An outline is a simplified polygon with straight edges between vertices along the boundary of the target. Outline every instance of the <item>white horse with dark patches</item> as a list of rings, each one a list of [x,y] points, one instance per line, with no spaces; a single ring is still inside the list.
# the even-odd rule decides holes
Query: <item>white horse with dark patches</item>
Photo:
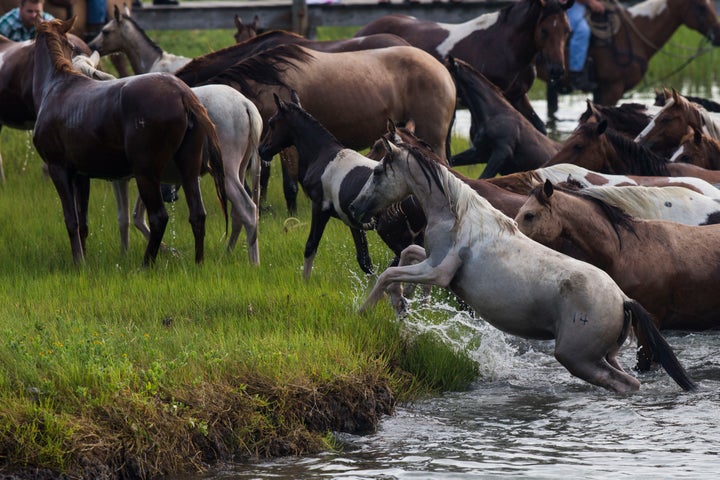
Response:
[[[227,247],[231,251],[236,244],[243,226],[246,230],[249,261],[256,266],[260,263],[258,239],[260,180],[260,163],[258,148],[262,131],[262,119],[259,112],[253,103],[235,89],[225,85],[208,85],[192,88],[193,92],[208,111],[208,115],[215,125],[222,153],[222,159],[225,172],[225,188],[231,204],[232,227]],[[128,244],[128,204],[128,181],[117,181],[113,183],[118,209],[117,213],[120,226],[122,247],[126,251]],[[97,69],[100,54],[96,51],[90,56],[79,56],[73,59],[74,67],[89,77],[102,80],[113,79],[113,76]],[[136,227],[148,238],[150,232],[145,221],[145,206],[138,196],[133,213],[133,220]],[[247,192],[244,185],[247,173],[250,177],[253,191],[253,198]]]
[[[261,158],[268,161],[282,150],[294,145],[298,152],[299,179],[303,189],[312,201],[312,216],[310,233],[305,246],[303,275],[306,279],[310,277],[313,262],[323,233],[328,221],[332,217],[338,218],[350,227],[355,244],[357,261],[363,271],[368,274],[374,273],[369,254],[365,230],[372,228],[372,221],[356,223],[347,212],[347,208],[365,183],[377,162],[343,146],[333,135],[314,118],[302,108],[296,93],[292,91],[292,102],[286,103],[274,94],[277,111],[267,122],[267,130],[259,149]]]
[[[618,350],[628,337],[631,325],[653,338],[653,348],[667,372],[683,389],[692,390],[695,386],[641,305],[624,294],[608,274],[589,264],[558,253],[531,240],[520,232],[515,222],[497,210],[444,167],[426,156],[423,150],[409,144],[395,145],[385,136],[387,153],[350,207],[357,222],[366,221],[378,211],[412,194],[417,197],[427,217],[425,247],[411,246],[404,251],[399,266],[389,268],[381,274],[362,308],[372,308],[389,288],[392,304],[399,313],[407,307],[399,281],[447,287],[489,323],[510,334],[532,339],[555,340],[555,358],[574,375],[590,383],[618,392],[638,391],[641,382],[623,370],[617,359]],[[410,259],[420,263],[407,264]]]

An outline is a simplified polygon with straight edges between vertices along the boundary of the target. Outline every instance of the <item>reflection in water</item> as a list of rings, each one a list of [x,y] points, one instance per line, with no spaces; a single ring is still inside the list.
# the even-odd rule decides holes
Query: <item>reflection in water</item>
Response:
[[[188,478],[210,480],[328,478],[351,479],[452,479],[518,477],[526,479],[589,478],[715,478],[720,459],[720,336],[713,333],[675,333],[667,338],[692,377],[701,384],[699,393],[686,394],[661,370],[640,375],[642,386],[639,393],[628,395],[612,394],[574,378],[552,357],[553,342],[531,342],[507,336],[488,325],[443,305],[424,306],[413,304],[406,326],[416,332],[432,330],[454,346],[468,351],[481,367],[481,379],[468,392],[457,392],[399,407],[394,415],[383,420],[377,433],[364,436],[338,435],[343,451],[302,458],[285,458],[269,462],[233,465],[210,474]],[[560,137],[572,131],[585,107],[584,99],[563,97],[557,127]],[[427,309],[441,309],[448,314],[442,324],[429,323]],[[628,342],[620,358],[626,369],[634,365],[634,350]],[[359,284],[356,294],[358,304],[366,289]],[[632,99],[651,106],[652,97]],[[537,101],[536,108],[541,115],[547,113],[543,104]],[[461,115],[457,128],[463,128],[464,123]]]

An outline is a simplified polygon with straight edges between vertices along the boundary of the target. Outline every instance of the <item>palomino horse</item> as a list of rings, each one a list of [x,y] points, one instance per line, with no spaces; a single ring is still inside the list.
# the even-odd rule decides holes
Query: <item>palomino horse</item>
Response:
[[[418,135],[430,144],[436,151],[446,153],[449,149],[449,136],[455,111],[456,99],[455,85],[448,70],[427,53],[414,47],[403,46],[348,52],[329,53],[316,51],[297,45],[282,45],[259,53],[229,67],[223,67],[228,61],[219,52],[196,58],[175,74],[191,86],[208,83],[225,83],[237,89],[257,105],[264,120],[268,120],[275,112],[276,108],[272,95],[276,93],[287,102],[290,90],[295,90],[302,99],[304,108],[336,137],[340,143],[354,150],[368,148],[384,133],[387,118],[402,123],[415,118]]]
[[[239,92],[225,85],[208,85],[191,89],[207,110],[210,118],[215,125],[221,148],[225,175],[225,187],[231,206],[232,227],[227,250],[233,250],[243,226],[246,230],[249,260],[253,264],[259,264],[258,228],[261,163],[257,151],[262,131],[262,119],[255,105]],[[162,72],[172,72],[192,59],[167,53],[154,43],[129,15],[129,10],[122,15],[116,7],[113,18],[103,28],[101,33],[88,45],[103,55],[115,52],[125,52],[135,73]],[[147,238],[150,234],[145,221],[145,207],[138,196],[133,213],[134,224]],[[116,193],[120,202],[118,215],[127,217],[127,181],[116,186]],[[252,199],[243,187],[247,171],[252,181]],[[94,73],[90,67],[85,73]]]
[[[0,129],[4,126],[17,129],[28,130],[33,128],[36,116],[32,93],[33,79],[33,62],[35,47],[35,41],[14,42],[0,35]],[[79,37],[69,33],[68,37],[73,47],[73,55],[83,54],[90,55],[91,51]],[[0,154],[0,184],[5,180],[1,151]]]
[[[614,105],[624,93],[636,86],[642,79],[648,67],[651,57],[661,49],[679,27],[683,25],[698,32],[708,38],[714,46],[720,45],[720,26],[712,0],[646,0],[626,8],[620,6],[608,11],[608,15],[617,18],[619,26],[617,32],[607,38],[593,36],[588,53],[588,62],[592,77],[599,87],[593,92],[593,102],[605,105]],[[548,81],[548,116],[552,118],[557,110],[557,89],[553,81]],[[539,77],[545,80],[552,80],[539,61],[538,63]]]
[[[310,233],[306,243],[304,256],[303,277],[309,279],[312,269],[312,265],[324,230],[331,217],[339,218],[350,228],[356,249],[356,258],[362,270],[369,275],[374,272],[369,254],[365,230],[373,228],[373,222],[357,223],[347,214],[347,208],[371,173],[377,162],[341,145],[331,133],[301,107],[297,94],[291,91],[291,103],[284,103],[275,93],[274,98],[278,111],[268,120],[266,130],[260,146],[261,159],[268,161],[283,149],[295,146],[298,153],[299,176],[303,189],[312,201],[312,215]]]
[[[357,36],[381,33],[391,33],[403,37],[411,44],[428,52],[442,62],[449,55],[467,62],[491,81],[500,87],[512,105],[520,111],[538,130],[545,133],[545,125],[533,109],[527,94],[535,78],[534,59],[539,52],[548,60],[548,73],[555,78],[563,75],[565,66],[564,49],[570,30],[565,10],[572,5],[573,0],[563,3],[556,0],[521,0],[495,12],[485,14],[460,24],[439,23],[404,15],[389,15],[378,18],[359,30]]]
[[[716,293],[720,281],[720,225],[692,226],[671,222],[634,219],[618,209],[595,198],[583,195],[581,190],[574,194],[554,189],[552,183],[548,181],[533,192],[516,217],[520,230],[536,241],[601,268],[607,272],[627,294],[639,302],[651,313],[660,329],[703,330],[720,327],[720,296]],[[641,369],[648,369],[653,349],[644,331],[639,333],[638,361]]]
[[[674,89],[668,93],[668,99],[665,104],[651,120],[644,130],[638,134],[635,140],[657,153],[669,157],[679,146],[681,141],[692,128],[708,133],[713,138],[720,139],[720,123],[710,116],[707,110],[694,103],[689,101]]]
[[[565,141],[561,149],[545,166],[555,165],[561,163],[572,163],[597,172],[614,174],[633,175],[698,177],[714,185],[720,185],[720,171],[706,169],[686,163],[669,162],[667,158],[661,157],[645,146],[634,141],[630,138],[607,127],[607,122],[603,121],[599,123],[588,123],[579,125]]]
[[[506,99],[500,89],[469,64],[461,60],[448,57],[446,63],[456,83],[459,95],[471,113],[475,129],[471,134],[472,148],[451,157],[451,165],[456,166],[478,163],[487,163],[480,178],[491,178],[498,174],[505,174],[537,168],[550,159],[560,148],[560,144],[552,140],[534,128]]]
[[[670,157],[669,162],[684,163],[692,164],[707,169],[716,170],[720,170],[720,141],[705,134],[700,130],[693,127],[691,132],[687,133],[680,142],[680,146]]]
[[[407,145],[397,146],[385,139],[388,152],[349,209],[358,222],[364,222],[378,211],[414,193],[426,214],[425,247],[411,246],[404,251],[399,266],[389,268],[381,274],[361,310],[372,308],[390,286],[391,302],[397,311],[404,311],[406,304],[400,282],[422,283],[448,288],[490,324],[510,334],[532,339],[555,340],[555,357],[572,374],[590,383],[618,392],[638,391],[640,382],[623,370],[617,359],[618,350],[628,336],[631,324],[655,340],[654,353],[659,354],[666,370],[683,389],[691,390],[695,387],[641,305],[627,296],[605,272],[589,264],[558,253],[529,239],[519,231],[515,222],[491,206],[487,201],[436,161],[427,158],[420,149]]]
[[[665,187],[682,187],[701,194],[712,199],[720,199],[720,189],[702,179],[695,177],[654,176],[638,175],[616,175],[597,172],[574,164],[560,163],[529,171],[510,174],[485,180],[488,182],[509,191],[527,196],[532,189],[548,180],[554,183],[566,182],[569,178],[584,188],[594,186],[612,186],[625,187],[642,186]]]
[[[37,110],[33,139],[36,148],[48,167],[50,175],[60,196],[74,260],[78,264],[85,259],[90,178],[119,179],[135,176],[141,196],[149,211],[150,236],[143,260],[144,266],[152,263],[156,257],[168,219],[160,191],[161,178],[181,183],[185,190],[195,242],[195,261],[202,262],[204,252],[205,214],[198,178],[203,169],[203,142],[208,146],[210,164],[224,211],[226,202],[221,155],[214,127],[205,110],[190,89],[172,75],[159,73],[107,81],[96,81],[72,69],[70,44],[65,36],[72,26],[73,19],[66,21],[55,20],[39,23],[34,58],[33,96]]]

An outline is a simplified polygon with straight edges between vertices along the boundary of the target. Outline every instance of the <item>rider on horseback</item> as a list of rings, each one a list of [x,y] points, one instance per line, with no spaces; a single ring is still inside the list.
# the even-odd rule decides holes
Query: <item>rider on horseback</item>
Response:
[[[591,30],[586,19],[586,9],[588,8],[594,13],[605,13],[605,5],[599,0],[575,0],[574,4],[567,10],[567,14],[572,34],[569,43],[569,74],[570,86],[574,89],[588,92],[594,91],[597,85],[590,80],[586,62],[587,54],[591,37]]]

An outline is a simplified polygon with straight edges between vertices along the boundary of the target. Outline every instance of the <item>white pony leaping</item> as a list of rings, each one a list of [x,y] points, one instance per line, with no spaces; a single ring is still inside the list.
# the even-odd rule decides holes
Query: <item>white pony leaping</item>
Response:
[[[685,390],[695,389],[694,385],[642,306],[625,295],[608,274],[593,266],[558,253],[533,241],[519,231],[515,222],[497,210],[433,158],[428,150],[416,145],[391,143],[395,133],[391,130],[383,139],[387,153],[350,207],[356,221],[367,222],[374,213],[412,194],[419,200],[426,215],[425,248],[410,245],[401,255],[400,266],[387,268],[380,276],[363,306],[363,310],[373,307],[389,288],[392,305],[401,312],[407,307],[399,282],[430,284],[448,288],[493,326],[511,334],[532,339],[555,339],[555,358],[574,375],[590,383],[618,392],[639,390],[640,382],[622,369],[616,357],[619,349],[629,335],[631,325],[653,338],[653,352],[663,358],[659,361],[673,379]],[[421,263],[408,264],[413,259]]]

